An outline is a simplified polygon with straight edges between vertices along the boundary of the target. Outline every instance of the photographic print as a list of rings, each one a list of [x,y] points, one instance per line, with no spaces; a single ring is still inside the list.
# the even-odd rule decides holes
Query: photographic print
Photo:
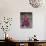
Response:
[[[20,27],[23,28],[32,28],[32,12],[20,12]]]

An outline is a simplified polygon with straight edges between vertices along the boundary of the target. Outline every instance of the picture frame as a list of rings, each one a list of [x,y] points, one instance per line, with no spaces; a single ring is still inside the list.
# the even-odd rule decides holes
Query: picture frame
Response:
[[[20,27],[23,28],[32,28],[32,12],[20,12]]]

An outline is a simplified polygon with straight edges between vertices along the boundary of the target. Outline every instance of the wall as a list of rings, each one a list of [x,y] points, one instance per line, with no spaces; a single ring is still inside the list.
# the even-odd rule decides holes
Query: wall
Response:
[[[29,1],[28,0],[0,0],[0,18],[6,16],[6,17],[12,17],[13,19],[12,25],[10,31],[7,32],[14,37],[14,40],[16,38],[17,40],[26,40],[29,39],[29,37],[32,37],[35,34],[37,35],[37,37],[39,40],[44,40],[45,39],[45,35],[46,34],[45,31],[46,29],[45,29],[45,22],[46,20],[45,20],[45,15],[46,15],[45,11],[46,12],[46,9],[45,6],[43,5],[43,7],[40,7],[40,8],[34,8],[30,6]],[[22,29],[20,28],[20,12],[32,12],[33,13],[33,20],[32,21],[34,22],[32,24],[33,24],[33,26],[32,29]],[[0,31],[0,35],[2,35],[2,33],[5,34],[2,31]],[[0,39],[2,39],[3,38],[4,39],[4,37],[0,36]],[[45,33],[45,34],[44,34]]]

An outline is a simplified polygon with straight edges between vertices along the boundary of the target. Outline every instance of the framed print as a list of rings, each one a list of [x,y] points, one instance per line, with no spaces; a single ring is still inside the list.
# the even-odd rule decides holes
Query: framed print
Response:
[[[23,28],[32,28],[32,12],[20,12],[20,27]]]

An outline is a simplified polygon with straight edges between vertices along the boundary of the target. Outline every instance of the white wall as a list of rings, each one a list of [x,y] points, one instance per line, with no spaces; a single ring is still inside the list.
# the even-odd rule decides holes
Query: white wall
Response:
[[[34,8],[30,6],[29,1],[28,0],[0,0],[0,17],[6,16],[6,17],[12,17],[13,19],[12,25],[10,31],[7,32],[10,33],[11,35],[18,40],[27,40],[29,37],[31,37],[35,34],[37,35],[37,37],[39,40],[44,40],[45,39],[45,34],[46,34],[45,32],[46,29],[45,28],[46,26],[45,25],[46,24],[45,21],[46,21],[45,19],[45,15],[46,15],[45,11],[46,12],[46,8],[44,8],[45,6],[44,7],[40,7],[40,8]],[[32,29],[22,29],[20,28],[20,12],[32,12],[33,13],[33,23],[32,24],[33,24],[33,26]],[[0,32],[0,35],[3,35],[1,34],[2,33],[2,31]],[[0,36],[0,39],[2,39],[2,36]],[[44,34],[45,33],[45,34]]]

